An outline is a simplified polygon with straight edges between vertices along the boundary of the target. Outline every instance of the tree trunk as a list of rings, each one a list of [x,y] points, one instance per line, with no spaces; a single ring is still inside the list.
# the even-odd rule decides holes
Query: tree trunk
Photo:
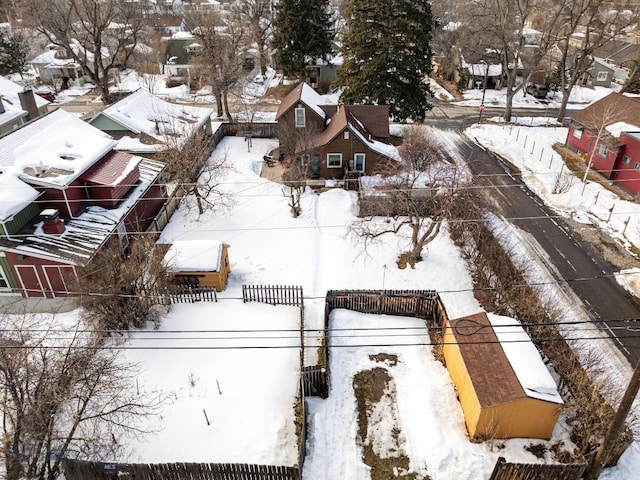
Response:
[[[223,100],[225,113],[229,122],[233,122],[233,118],[230,112],[228,102],[228,91],[224,89],[223,96]]]

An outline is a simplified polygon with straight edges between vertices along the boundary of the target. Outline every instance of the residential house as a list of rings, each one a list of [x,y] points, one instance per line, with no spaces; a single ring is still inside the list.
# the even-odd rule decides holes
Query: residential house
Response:
[[[0,135],[10,132],[18,128],[25,123],[47,112],[50,102],[46,100],[38,95],[34,95],[32,89],[24,87],[3,77],[0,77]]]
[[[83,85],[87,79],[81,65],[74,59],[73,55],[64,48],[50,43],[45,51],[37,56],[29,62],[36,70],[40,81],[46,84],[50,84],[60,89],[65,89],[71,84]],[[86,56],[88,62],[92,62],[95,56],[93,52],[86,50],[78,41],[74,41],[71,46],[75,55],[83,57]],[[109,58],[109,54],[106,48],[103,48],[101,55],[103,62],[107,62]]]
[[[90,120],[89,124],[107,133],[118,141],[116,149],[139,155],[146,155],[172,148],[177,148],[199,133],[209,137],[212,133],[211,117],[214,112],[209,108],[180,105],[165,101],[154,95],[144,88],[140,88],[121,100],[105,108]]]
[[[487,89],[500,89],[502,86],[503,77],[502,66],[501,64],[488,64],[484,62],[482,63],[468,64],[464,63],[463,68],[466,73],[465,77],[468,79],[467,84],[467,88],[480,90]]]
[[[456,389],[470,438],[475,439],[518,438],[550,438],[563,406],[554,381],[535,347],[520,325],[515,320],[481,312],[446,322],[443,349],[446,365]]]
[[[600,86],[608,88],[611,86],[615,71],[615,67],[609,64],[603,60],[598,58],[594,58],[591,66],[582,76],[579,83],[584,86]]]
[[[169,86],[185,84],[191,87],[200,87],[202,74],[201,73],[201,66],[194,61],[195,56],[203,50],[203,46],[194,35],[188,32],[175,32],[166,42],[164,59],[161,66],[161,73],[169,77]]]
[[[61,108],[26,125],[0,139],[0,293],[21,293],[24,297],[56,297],[72,294],[74,278],[108,242],[119,242],[126,249],[130,236],[150,229],[157,230],[156,217],[165,203],[167,194],[162,174],[164,167],[162,163],[114,150],[116,143],[114,139]]]
[[[229,245],[220,241],[210,240],[175,240],[168,248],[164,257],[164,261],[176,284],[194,287],[214,287],[218,293],[223,291],[226,287],[230,269],[228,251]]]
[[[595,102],[573,115],[565,143],[568,148],[580,155],[583,160],[608,179],[615,182],[634,195],[640,194],[640,147],[637,142],[640,132],[640,98],[632,97],[617,93],[613,93]]]
[[[281,157],[296,159],[309,168],[312,177],[341,179],[349,176],[370,175],[378,171],[384,163],[399,160],[397,148],[389,143],[389,114],[387,106],[367,105],[335,105],[325,104],[322,97],[307,83],[300,83],[282,101],[276,114]]]

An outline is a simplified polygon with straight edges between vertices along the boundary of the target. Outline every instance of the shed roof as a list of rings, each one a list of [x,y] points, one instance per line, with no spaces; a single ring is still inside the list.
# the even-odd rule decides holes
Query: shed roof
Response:
[[[450,321],[450,325],[481,406],[486,407],[499,405],[527,398],[534,398],[545,401],[562,404],[562,400],[558,394],[553,380],[537,351],[527,335],[514,319],[492,315],[490,320],[486,313],[482,312]]]
[[[142,159],[127,153],[113,151],[105,156],[101,162],[90,169],[86,173],[81,176],[82,180],[93,184],[109,186],[115,186],[120,184],[134,168],[136,168]]]
[[[173,273],[184,272],[219,272],[222,258],[223,244],[221,241],[213,240],[176,240],[171,244],[164,257],[168,270]]]

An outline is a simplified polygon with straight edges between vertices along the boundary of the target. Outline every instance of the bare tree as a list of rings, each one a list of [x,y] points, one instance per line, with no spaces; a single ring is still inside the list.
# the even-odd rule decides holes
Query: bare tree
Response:
[[[559,88],[562,94],[562,99],[557,117],[558,122],[563,122],[568,102],[574,87],[590,68],[593,62],[593,52],[602,47],[613,40],[635,21],[636,17],[628,7],[628,0],[620,0],[609,2],[605,5],[599,0],[565,0],[562,12],[562,20],[558,34],[557,48],[559,49],[558,74]]]
[[[136,419],[155,413],[160,401],[138,393],[134,385],[137,368],[120,360],[115,351],[100,348],[101,336],[81,325],[63,326],[51,319],[47,321],[24,314],[2,316],[3,333],[0,339],[0,387],[2,391],[2,454],[6,469],[6,480],[33,478],[53,480],[60,475],[61,462],[66,457],[81,457],[105,461],[107,453],[113,455],[120,436],[128,432],[145,433],[136,427]]]
[[[352,234],[364,241],[365,251],[368,244],[387,234],[401,235],[408,229],[410,243],[409,250],[400,254],[398,264],[401,269],[408,263],[412,266],[422,259],[422,252],[425,246],[436,238],[455,200],[460,174],[457,164],[446,152],[446,148],[424,127],[415,126],[406,130],[403,142],[400,148],[401,162],[397,165],[388,164],[375,190],[361,206],[365,216],[352,224],[350,228]]]
[[[203,72],[208,72],[208,80],[212,86],[213,92],[216,98],[218,117],[225,115],[229,121],[233,121],[228,101],[228,97],[231,90],[245,73],[244,64],[247,54],[249,36],[245,25],[241,20],[241,16],[236,12],[229,16],[221,16],[217,11],[187,9],[184,16],[186,26],[196,37],[202,45],[202,49],[195,57],[199,63]]]
[[[79,277],[76,287],[78,302],[84,310],[86,320],[101,330],[124,330],[134,327],[143,327],[146,321],[157,322],[166,307],[162,306],[157,296],[169,282],[170,277],[160,255],[155,254],[154,249],[155,241],[150,237],[141,237],[131,240],[128,245],[123,245],[118,237],[114,237],[92,260]]]
[[[562,10],[549,0],[479,0],[469,5],[469,24],[473,39],[479,42],[475,53],[481,57],[489,52],[498,56],[506,82],[506,101],[504,119],[510,122],[514,95],[524,88],[529,79],[536,73],[541,63],[556,41],[556,33],[562,21]],[[539,26],[538,32],[532,32],[528,26],[536,22]]]
[[[221,187],[221,183],[224,176],[229,170],[226,152],[211,153],[211,138],[201,133],[197,133],[184,143],[180,143],[178,137],[174,140],[168,138],[168,149],[158,155],[158,159],[164,162],[167,166],[165,171],[168,181],[176,184],[182,191],[182,197],[193,197],[199,216],[207,210],[214,207],[228,205],[230,198]],[[187,208],[191,205],[187,203]]]
[[[271,31],[272,15],[272,4],[271,0],[239,0],[238,5],[240,16],[249,25],[248,32],[258,51],[260,73],[264,75],[269,62],[269,54],[268,43]]]
[[[30,19],[36,29],[46,37],[49,42],[62,48],[68,56],[80,65],[82,69],[100,89],[103,103],[110,104],[109,87],[111,72],[128,63],[129,59],[134,53],[139,42],[144,25],[144,14],[146,10],[147,1],[131,2],[124,0],[53,0],[46,2],[35,0],[26,0],[23,4],[25,16]]]
[[[302,212],[301,203],[301,198],[306,188],[306,180],[308,177],[308,162],[298,159],[287,166],[282,176],[284,185],[282,188],[283,195],[287,199],[293,218],[298,218]]]

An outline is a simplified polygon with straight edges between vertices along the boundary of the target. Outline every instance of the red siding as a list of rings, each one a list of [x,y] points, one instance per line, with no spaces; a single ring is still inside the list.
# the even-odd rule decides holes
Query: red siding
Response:
[[[615,165],[615,171],[613,177],[617,183],[630,192],[635,195],[640,194],[640,170],[636,169],[640,167],[640,137],[636,135],[632,136],[622,133],[620,139],[625,144],[619,156]],[[623,160],[624,155],[630,158],[629,164],[625,164]]]
[[[569,128],[566,143],[570,146],[575,150],[581,155],[589,151],[592,142],[592,138],[589,133],[578,124],[572,123]],[[581,138],[576,138],[574,131],[583,129],[582,132]]]
[[[42,202],[41,209],[51,208],[56,209],[60,212],[60,217],[68,218],[77,214],[81,211],[86,201],[86,195],[85,188],[78,179],[70,184],[68,188],[64,190],[50,188],[45,190],[43,195],[40,199]]]
[[[75,278],[75,268],[71,266],[51,261],[28,256],[21,256],[11,252],[6,252],[6,257],[23,296],[24,297],[42,297],[53,298],[66,295],[73,290],[73,282]]]
[[[164,195],[160,186],[156,183],[150,187],[146,193],[132,209],[127,215],[125,219],[125,225],[127,232],[132,233],[143,232],[148,228],[166,200],[166,192]]]

